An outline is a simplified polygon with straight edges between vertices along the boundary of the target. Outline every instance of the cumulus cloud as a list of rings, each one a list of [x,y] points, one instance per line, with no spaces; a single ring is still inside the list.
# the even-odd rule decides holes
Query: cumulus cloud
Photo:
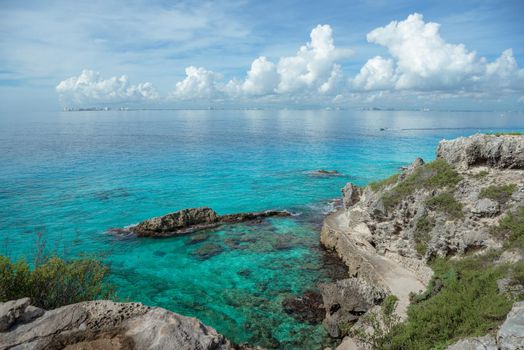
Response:
[[[377,28],[367,34],[367,42],[385,47],[390,55],[369,58],[351,78],[346,75],[342,65],[352,54],[351,50],[335,46],[332,28],[328,25],[319,25],[312,29],[309,41],[298,49],[295,54],[272,60],[263,55],[253,60],[244,77],[232,79],[225,83],[222,75],[202,67],[190,66],[185,69],[185,77],[174,85],[174,89],[162,99],[150,83],[131,85],[126,76],[102,79],[98,73],[86,70],[79,76],[63,80],[56,88],[62,101],[79,104],[105,102],[136,101],[165,101],[184,105],[184,101],[209,103],[218,101],[226,103],[276,103],[350,104],[356,102],[368,103],[399,101],[409,99],[418,101],[457,98],[483,98],[487,96],[496,99],[503,94],[521,95],[524,88],[524,70],[519,68],[511,49],[506,50],[496,59],[490,62],[462,44],[448,43],[440,36],[440,24],[424,21],[423,15],[415,13],[400,21],[394,21],[385,26]]]
[[[185,69],[186,76],[185,79],[177,83],[175,89],[172,94],[173,99],[188,100],[209,99],[216,96],[220,89],[217,82],[222,78],[221,75],[201,67],[190,66]]]
[[[112,77],[108,79],[101,78],[100,73],[90,70],[83,70],[81,74],[61,81],[56,87],[61,102],[66,106],[75,105],[83,105],[93,103],[143,102],[152,101],[157,99],[159,95],[151,83],[147,82],[136,85],[131,85],[128,80],[127,76],[123,75],[120,77]]]
[[[404,90],[427,91],[435,90],[440,91],[468,91],[475,92],[493,90],[494,85],[505,88],[516,88],[522,85],[524,71],[518,69],[512,50],[507,50],[494,62],[488,64],[486,59],[478,56],[474,51],[470,51],[462,44],[449,44],[439,34],[440,25],[432,22],[424,22],[423,15],[415,13],[409,16],[403,21],[393,21],[386,26],[377,28],[367,34],[368,42],[386,47],[392,58],[386,58],[379,56],[369,59],[352,81],[354,88],[364,90]]]
[[[295,56],[281,58],[278,64],[277,71],[280,76],[280,80],[277,91],[281,93],[286,93],[299,91],[305,89],[316,90],[320,92],[328,92],[335,86],[335,82],[339,81],[342,73],[340,66],[335,62],[349,57],[353,53],[349,50],[336,48],[334,42],[332,30],[329,25],[319,25],[311,31],[310,38],[310,42],[300,48]]]

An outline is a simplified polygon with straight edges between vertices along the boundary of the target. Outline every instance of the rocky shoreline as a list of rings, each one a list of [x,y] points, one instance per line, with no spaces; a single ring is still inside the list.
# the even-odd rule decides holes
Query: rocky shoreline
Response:
[[[285,311],[304,323],[322,323],[329,335],[341,342],[336,350],[366,350],[374,348],[357,334],[375,333],[364,321],[377,315],[384,315],[389,305],[394,305],[395,324],[408,320],[408,306],[429,287],[431,293],[438,294],[442,286],[436,286],[430,262],[438,258],[460,260],[468,256],[482,256],[494,250],[502,251],[496,263],[511,266],[524,260],[524,252],[521,246],[509,245],[507,236],[494,234],[502,218],[513,215],[524,206],[524,136],[475,135],[470,137],[440,142],[437,151],[437,160],[427,164],[419,158],[390,178],[362,187],[349,183],[342,189],[342,207],[325,217],[320,234],[321,244],[340,258],[348,271],[344,278],[319,285],[320,292],[308,291],[304,295],[285,299],[282,304]],[[28,298],[0,304],[0,349],[170,349],[248,349],[248,346],[236,346],[212,328],[206,326],[196,319],[182,316],[160,308],[152,308],[136,303],[116,303],[109,301],[91,301],[47,311],[32,307]],[[290,216],[288,211],[272,211],[219,215],[209,207],[182,210],[147,220],[127,229],[119,229],[112,232],[130,234],[140,237],[170,237],[235,223]],[[499,321],[500,327],[481,337],[462,339],[447,349],[524,349],[524,303],[517,300],[508,315]],[[499,292],[520,295],[524,287],[506,276],[497,281]],[[379,317],[378,324],[383,325],[390,321]],[[395,296],[397,303],[389,304],[390,296]]]

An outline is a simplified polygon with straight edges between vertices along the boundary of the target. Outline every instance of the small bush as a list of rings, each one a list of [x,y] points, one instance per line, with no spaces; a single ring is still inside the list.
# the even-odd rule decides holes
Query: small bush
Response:
[[[392,208],[402,201],[407,196],[413,193],[415,190],[423,188],[428,189],[438,189],[447,187],[454,188],[463,178],[456,172],[454,168],[445,161],[440,159],[424,165],[416,169],[412,174],[408,176],[389,191],[383,195],[383,202],[386,208]]]
[[[427,245],[430,239],[430,233],[435,225],[435,221],[431,218],[426,215],[422,215],[416,222],[416,225],[414,233],[415,248],[419,254],[424,255],[427,250]]]
[[[486,262],[486,256],[476,256],[457,261],[451,261],[443,259],[436,259],[432,264],[435,274],[425,298],[419,298],[418,303],[413,304],[409,307],[407,321],[395,326],[388,335],[384,337],[378,349],[440,349],[464,337],[484,335],[490,330],[498,326],[504,319],[511,307],[512,301],[503,295],[499,294],[496,281],[505,275],[507,267],[494,267]],[[441,287],[435,289],[436,284]]]
[[[509,200],[511,196],[515,191],[517,187],[516,184],[509,184],[505,185],[493,185],[483,188],[479,194],[479,198],[488,198],[496,201],[502,204],[504,204]]]
[[[30,297],[33,305],[46,309],[53,309],[65,305],[100,298],[108,298],[112,296],[111,288],[103,283],[109,272],[108,268],[96,259],[84,258],[66,261],[57,257],[52,257],[32,270],[24,259],[14,262],[4,256],[0,256],[0,302],[26,297]]]
[[[489,173],[488,171],[484,170],[482,171],[481,171],[474,175],[474,177],[478,179],[486,177]]]
[[[511,132],[497,132],[492,135],[498,136],[502,136],[506,135],[513,136],[519,136],[524,135],[524,133],[520,132],[513,131]]]
[[[395,174],[390,177],[383,180],[372,182],[367,185],[375,192],[376,192],[384,188],[389,185],[395,184],[398,180],[399,174]]]
[[[506,246],[511,248],[512,247],[517,247],[521,248],[524,247],[524,207],[518,207],[515,212],[511,212],[509,213],[499,221],[499,225],[492,230],[492,233],[496,236],[503,239],[507,239]]]
[[[437,211],[443,212],[447,214],[450,218],[457,219],[462,218],[464,214],[462,210],[463,206],[461,203],[456,200],[452,193],[444,192],[444,193],[437,195],[425,202],[430,209]]]

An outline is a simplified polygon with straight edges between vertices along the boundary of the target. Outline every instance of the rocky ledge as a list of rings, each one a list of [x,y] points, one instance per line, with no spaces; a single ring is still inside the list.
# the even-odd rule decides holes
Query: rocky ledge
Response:
[[[321,286],[326,314],[324,325],[332,337],[344,337],[362,314],[379,308],[386,295],[392,294],[399,298],[396,311],[401,321],[407,317],[406,311],[413,295],[425,290],[433,274],[426,262],[437,257],[452,257],[459,259],[466,254],[480,254],[491,249],[505,249],[505,238],[492,233],[501,219],[524,205],[524,136],[475,135],[470,137],[441,141],[438,147],[436,161],[427,164],[419,157],[409,166],[402,168],[399,174],[362,188],[349,183],[342,189],[343,208],[325,218],[321,234],[321,243],[327,248],[335,251],[347,266],[350,278]],[[513,262],[522,261],[524,252],[519,249],[504,253]],[[360,349],[354,339],[346,337],[342,349]],[[520,320],[524,317],[520,306]]]
[[[259,220],[271,217],[284,217],[291,216],[290,212],[282,210],[270,210],[258,212],[254,212],[219,215],[209,207],[201,207],[180,210],[163,216],[153,218],[143,221],[136,225],[126,229],[110,230],[115,233],[132,233],[139,237],[167,237],[191,233],[201,230],[213,228],[226,224],[231,224],[249,221]]]
[[[158,307],[148,307],[138,303],[119,303],[103,300],[78,303],[47,311],[31,306],[29,298],[0,303],[0,349],[50,350],[54,349],[83,350],[182,349],[219,350],[234,349],[230,342],[214,329],[203,324],[195,318],[185,317]]]

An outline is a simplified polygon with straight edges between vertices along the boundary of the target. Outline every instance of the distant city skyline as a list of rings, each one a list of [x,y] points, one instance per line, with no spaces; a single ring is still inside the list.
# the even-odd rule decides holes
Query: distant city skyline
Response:
[[[261,3],[250,1],[187,2],[183,1],[130,1],[28,2],[4,1],[0,4],[0,110],[104,107],[157,108],[365,108],[487,110],[524,110],[524,25],[520,17],[524,12],[524,3],[520,1],[430,1],[426,2],[404,1],[392,4],[386,1],[329,1],[321,5],[290,1]]]

